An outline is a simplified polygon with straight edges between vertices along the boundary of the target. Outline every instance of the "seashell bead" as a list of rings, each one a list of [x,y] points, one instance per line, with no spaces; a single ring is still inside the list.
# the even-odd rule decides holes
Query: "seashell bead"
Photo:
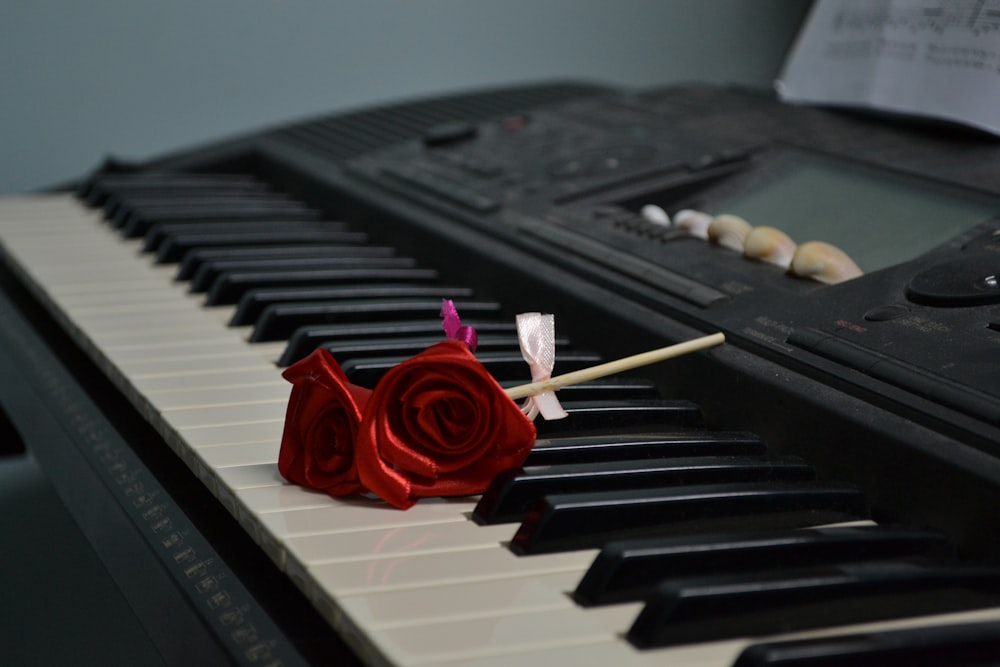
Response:
[[[709,214],[691,209],[684,209],[675,213],[674,218],[674,226],[692,236],[707,240],[708,236],[708,228],[714,217]]]
[[[729,214],[723,214],[715,217],[708,226],[707,235],[709,241],[719,245],[742,253],[746,238],[753,228],[746,220],[738,216]]]
[[[744,240],[743,253],[747,258],[778,266],[785,269],[789,268],[797,246],[787,234],[773,227],[762,226],[753,228]]]
[[[801,244],[794,254],[789,270],[790,274],[828,284],[835,284],[861,276],[863,272],[849,256],[839,248],[828,243],[816,241]]]

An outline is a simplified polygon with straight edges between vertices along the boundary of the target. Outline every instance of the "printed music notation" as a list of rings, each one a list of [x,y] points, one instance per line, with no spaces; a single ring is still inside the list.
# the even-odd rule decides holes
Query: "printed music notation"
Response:
[[[1000,0],[961,0],[904,2],[873,2],[869,0],[852,0],[841,4],[833,19],[833,30],[845,32],[881,31],[885,28],[906,30],[911,32],[928,31],[938,34],[953,30],[966,31],[978,35],[1000,30]]]
[[[776,84],[779,95],[787,102],[861,106],[898,113],[906,113],[957,122],[1000,134],[1000,0],[818,0],[805,24]]]

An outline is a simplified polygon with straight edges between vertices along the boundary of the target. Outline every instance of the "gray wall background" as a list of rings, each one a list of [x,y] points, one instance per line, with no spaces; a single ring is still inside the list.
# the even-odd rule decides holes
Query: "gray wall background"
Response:
[[[179,0],[157,3],[146,0],[8,0],[0,11],[0,193],[23,192],[78,178],[108,154],[141,159],[261,126],[408,97],[499,84],[568,77],[639,87],[694,80],[769,87],[809,3],[805,0],[335,0],[324,2],[265,2],[261,0]]]

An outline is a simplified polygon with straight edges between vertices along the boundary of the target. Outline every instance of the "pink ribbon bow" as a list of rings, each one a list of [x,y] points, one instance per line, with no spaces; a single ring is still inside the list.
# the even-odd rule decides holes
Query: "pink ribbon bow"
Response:
[[[554,367],[555,355],[554,315],[534,312],[516,315],[516,324],[521,352],[531,371],[532,383],[550,379]],[[520,408],[531,420],[540,414],[547,420],[561,419],[567,416],[554,392],[548,391],[527,398]]]
[[[475,352],[478,344],[478,337],[477,333],[473,327],[462,325],[455,305],[451,299],[444,299],[442,304],[440,315],[443,319],[442,325],[448,339],[463,342],[469,347],[470,351]]]

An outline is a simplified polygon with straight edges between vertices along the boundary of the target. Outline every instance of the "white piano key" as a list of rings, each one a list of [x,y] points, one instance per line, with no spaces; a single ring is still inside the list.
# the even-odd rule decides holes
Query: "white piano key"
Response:
[[[100,342],[103,347],[146,345],[156,341],[173,339],[190,340],[198,340],[200,336],[213,337],[223,333],[227,336],[234,335],[239,338],[244,338],[238,330],[225,330],[220,332],[219,322],[209,319],[192,320],[186,319],[180,321],[148,323],[142,321],[130,322],[127,327],[118,329],[104,328],[98,332],[90,331],[94,340]]]
[[[596,550],[579,551],[519,557],[506,549],[491,543],[480,548],[451,553],[436,553],[339,562],[307,567],[308,573],[326,590],[338,597],[395,589],[405,589],[501,579],[508,579],[561,572],[583,572],[596,555]],[[289,544],[288,555],[298,556]],[[261,517],[266,525],[267,515]]]
[[[395,665],[435,665],[445,660],[540,649],[593,643],[603,639],[611,640],[627,630],[640,608],[639,603],[583,610],[572,606],[557,610],[527,611],[520,614],[490,618],[455,618],[446,623],[398,627],[370,631],[370,636]]]
[[[181,285],[160,284],[150,283],[148,287],[143,289],[137,288],[108,291],[94,291],[76,294],[60,295],[60,304],[67,309],[95,308],[112,306],[131,307],[149,303],[168,304],[176,302],[183,302],[190,308],[196,308],[201,306],[202,299],[197,295],[190,295]]]
[[[542,648],[530,647],[521,650],[513,649],[486,655],[462,655],[449,658],[437,657],[434,664],[439,667],[538,667],[572,666],[659,667],[675,665],[679,667],[731,667],[741,651],[752,642],[744,640],[735,640],[699,644],[667,649],[638,650],[620,638],[601,635],[590,641],[585,639],[576,644]],[[415,664],[409,662],[399,664]]]
[[[146,258],[138,255],[121,257],[113,254],[105,257],[95,253],[88,253],[88,260],[83,262],[74,259],[78,254],[86,253],[90,246],[75,239],[61,239],[51,242],[21,243],[18,248],[19,257],[30,264],[30,271],[42,278],[53,293],[62,296],[72,296],[90,293],[142,291],[150,289],[158,282],[162,285],[170,285],[176,269],[167,265],[157,266],[149,264]],[[72,248],[73,255],[61,255],[58,247],[65,253],[67,248]],[[125,247],[120,252],[131,254],[134,249]]]
[[[564,609],[573,603],[566,595],[575,588],[580,576],[575,570],[513,578],[495,579],[397,590],[380,591],[357,595],[345,595],[338,597],[339,604],[355,623],[369,629],[383,629],[433,623],[445,623],[458,619],[522,612]]]
[[[246,443],[199,448],[197,452],[205,464],[215,469],[249,465],[277,465],[280,443],[276,441],[255,443]]]
[[[252,464],[241,466],[234,466],[216,469],[215,472],[221,482],[227,485],[230,490],[235,490],[271,486],[279,486],[286,483],[280,475],[276,465],[268,464]]]
[[[292,537],[298,536],[384,530],[447,522],[468,522],[466,515],[474,506],[474,501],[467,499],[427,499],[406,510],[399,510],[381,501],[360,497],[339,498],[335,503],[316,509],[305,509],[272,513],[260,511],[259,516],[262,523],[275,537],[285,541]],[[237,469],[221,469],[220,474]]]
[[[185,441],[188,446],[194,449],[211,446],[272,441],[280,441],[283,428],[284,418],[277,420],[248,424],[194,427],[181,429],[177,432]]]
[[[153,376],[141,379],[133,379],[136,388],[153,399],[166,411],[175,407],[186,408],[218,402],[226,403],[231,391],[235,391],[241,388],[273,388],[287,397],[292,385],[285,381],[273,367],[262,367],[200,373]]]
[[[165,377],[179,375],[203,375],[223,371],[250,370],[259,369],[263,361],[255,355],[248,355],[245,351],[241,350],[225,356],[204,355],[200,357],[180,360],[139,359],[122,363],[120,367],[129,377],[141,378],[152,377]],[[273,368],[274,375],[279,376],[278,368]]]
[[[74,296],[82,294],[107,293],[126,293],[151,289],[157,281],[162,285],[169,285],[171,277],[168,266],[151,268],[144,266],[138,259],[137,262],[118,265],[108,262],[75,266],[62,265],[37,268],[37,274],[43,278],[52,293],[61,296]],[[137,278],[133,281],[127,280],[132,274]]]
[[[133,328],[146,331],[155,331],[162,327],[170,327],[182,324],[206,324],[223,329],[227,326],[230,314],[228,310],[201,309],[188,310],[182,308],[176,309],[154,310],[143,313],[140,318],[127,312],[108,314],[85,313],[74,319],[79,325],[98,334],[107,331],[114,332]]]
[[[270,373],[276,382],[283,382],[280,376],[281,368],[277,365],[277,361],[284,349],[284,344],[251,344],[246,342],[237,330],[231,329],[215,332],[203,341],[188,341],[166,342],[160,339],[151,339],[147,345],[136,344],[121,346],[102,347],[110,357],[123,363],[138,361],[162,363],[200,359],[212,360],[245,356],[249,362]]]
[[[180,430],[192,428],[265,423],[284,420],[287,402],[283,401],[269,401],[263,403],[228,406],[210,406],[210,407],[173,410],[164,415],[166,422],[176,429]]]
[[[449,552],[454,553],[465,550],[496,547],[503,548],[502,543],[511,539],[517,525],[478,526],[467,520],[461,521],[400,526],[389,530],[372,530],[285,537],[287,546],[305,566],[312,567],[339,562],[363,560],[411,555]]]
[[[81,319],[93,317],[109,317],[123,315],[138,318],[148,313],[169,314],[186,314],[200,307],[200,302],[186,294],[170,295],[161,295],[161,298],[150,298],[117,299],[121,293],[106,293],[105,303],[86,303],[69,304],[61,301],[64,310],[75,319]],[[162,298],[165,296],[172,296],[172,298]],[[132,292],[133,297],[138,296]]]
[[[269,382],[254,384],[237,384],[202,387],[187,387],[182,391],[174,390],[147,391],[146,396],[151,397],[161,412],[218,406],[232,406],[276,402],[287,403],[292,385],[286,382],[276,383],[273,378]],[[205,378],[210,384],[213,380]]]
[[[19,222],[32,223],[36,221],[50,221],[68,218],[72,220],[85,219],[99,222],[102,216],[100,212],[85,206],[72,196],[62,193],[42,193],[0,197],[0,218],[13,226]],[[37,225],[31,224],[29,229],[35,229]]]
[[[133,344],[128,346],[114,346],[102,348],[107,355],[117,363],[123,364],[139,361],[154,361],[158,363],[168,363],[173,361],[198,360],[209,360],[226,357],[246,356],[251,352],[244,343],[228,331],[219,331],[208,340],[196,341],[150,341],[148,345]],[[252,357],[256,363],[260,359],[255,353]]]
[[[322,492],[287,483],[281,486],[273,486],[252,488],[239,490],[236,494],[243,506],[256,514],[260,514],[272,512],[283,512],[306,509],[329,508],[339,501]]]

